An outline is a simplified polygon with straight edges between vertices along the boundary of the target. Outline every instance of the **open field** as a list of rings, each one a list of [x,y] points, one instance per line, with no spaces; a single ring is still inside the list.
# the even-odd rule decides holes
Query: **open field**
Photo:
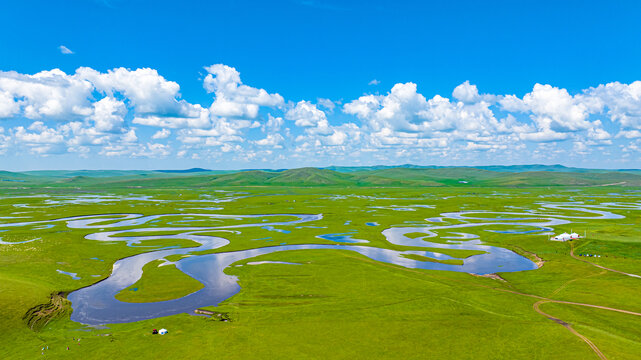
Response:
[[[641,278],[620,273],[641,276],[641,192],[634,186],[591,186],[639,180],[635,174],[590,173],[583,178],[565,174],[554,177],[482,170],[420,169],[368,169],[367,173],[301,169],[297,172],[149,176],[135,172],[102,178],[74,174],[67,178],[22,173],[3,183],[0,201],[0,322],[2,359],[59,358],[168,358],[459,358],[598,359],[637,359],[641,351]],[[222,270],[229,295],[202,308],[225,316],[194,316],[193,312],[90,327],[74,321],[83,289],[111,276],[115,262],[135,269],[118,281],[106,280],[98,284],[118,286],[116,298],[136,307],[177,298],[214,286],[197,280],[199,269]],[[567,243],[548,241],[548,233],[587,232],[587,238]],[[168,336],[151,335],[151,328],[168,328]],[[506,262],[479,267],[485,260]],[[265,254],[245,250],[267,249]],[[541,186],[545,180],[558,186]],[[476,275],[460,268],[479,270]]]

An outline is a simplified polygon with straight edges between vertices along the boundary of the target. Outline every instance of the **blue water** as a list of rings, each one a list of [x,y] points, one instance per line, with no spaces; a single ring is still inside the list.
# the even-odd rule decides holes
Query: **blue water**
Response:
[[[236,262],[270,253],[295,250],[316,249],[327,249],[352,251],[375,260],[410,268],[467,272],[483,274],[495,272],[499,269],[506,272],[536,269],[536,265],[529,260],[506,249],[483,246],[487,250],[494,250],[489,253],[466,258],[463,265],[453,265],[412,260],[401,256],[405,254],[414,254],[439,259],[452,259],[449,256],[427,251],[412,251],[404,252],[365,246],[335,245],[310,245],[289,245],[196,256],[181,259],[176,262],[177,268],[203,284],[203,289],[178,299],[149,303],[125,303],[115,299],[116,294],[136,282],[142,274],[141,268],[144,264],[167,255],[154,252],[142,254],[120,260],[114,266],[114,271],[110,277],[103,281],[71,293],[68,297],[74,310],[71,316],[71,320],[87,324],[100,324],[138,321],[180,313],[190,313],[198,307],[217,305],[240,291],[236,276],[224,274],[224,269]]]
[[[352,238],[352,234],[355,232],[351,232],[349,233],[341,233],[329,234],[319,235],[315,237],[327,240],[328,240],[339,243],[365,243],[369,242],[368,240],[356,239]]]
[[[0,245],[6,245],[23,244],[32,242],[34,241],[42,239],[40,238],[36,238],[28,240],[23,241],[9,242],[3,241],[1,237],[0,239]]]
[[[272,226],[264,226],[261,228],[269,231],[273,231],[282,233],[287,234],[291,233],[291,231],[290,230],[280,229],[276,228]]]
[[[146,216],[135,214],[108,214],[9,224],[0,224],[0,228],[15,227],[65,221],[67,227],[73,229],[95,229],[101,231],[87,235],[86,239],[107,243],[123,241],[132,246],[148,240],[187,239],[202,245],[189,248],[164,247],[160,249],[152,246],[151,251],[119,260],[114,264],[112,273],[108,278],[91,286],[72,292],[69,296],[74,310],[71,316],[72,320],[89,324],[100,324],[136,321],[192,311],[198,307],[216,305],[241,290],[236,277],[223,273],[226,268],[235,262],[274,252],[313,249],[341,250],[355,252],[374,260],[410,268],[451,271],[479,274],[532,270],[537,268],[533,262],[507,249],[486,245],[479,239],[471,239],[464,232],[446,244],[430,242],[429,238],[439,236],[438,232],[471,227],[514,226],[513,233],[532,233],[551,227],[570,223],[570,219],[621,219],[625,217],[600,209],[641,210],[640,204],[609,203],[605,205],[588,205],[577,203],[541,203],[537,210],[522,213],[471,211],[440,214],[440,220],[445,219],[460,222],[455,224],[406,225],[383,230],[382,234],[389,243],[406,247],[428,247],[434,249],[453,249],[478,250],[484,253],[463,259],[463,265],[455,265],[407,259],[404,255],[415,254],[438,260],[455,259],[435,251],[399,251],[360,245],[349,245],[355,233],[351,232],[319,235],[323,239],[345,244],[308,244],[275,246],[231,252],[195,255],[199,252],[221,248],[230,243],[226,238],[198,234],[206,232],[258,227],[273,231],[282,231],[274,227],[322,220],[322,214],[310,215],[300,214],[246,215],[182,214],[186,215],[228,219],[255,218],[257,223],[236,225],[199,227],[131,228],[167,216],[176,217],[180,214],[170,214]],[[203,284],[204,288],[179,299],[150,303],[124,303],[115,299],[116,294],[134,284],[141,278],[144,264],[175,254],[187,255],[192,253],[196,256],[179,259],[175,263],[177,268]],[[262,219],[270,216],[295,216],[293,221],[264,223]],[[561,215],[562,211],[583,212],[583,216],[571,215]],[[418,238],[404,236],[421,231],[426,235]],[[166,230],[169,235],[145,235]],[[77,280],[77,274],[58,271]],[[107,228],[127,228],[124,230],[102,231]],[[367,226],[378,226],[376,222],[369,222]],[[522,230],[525,226],[533,230]]]
[[[70,276],[72,279],[77,280],[81,279],[81,278],[77,276],[77,273],[73,273],[60,270],[56,270],[58,273]]]

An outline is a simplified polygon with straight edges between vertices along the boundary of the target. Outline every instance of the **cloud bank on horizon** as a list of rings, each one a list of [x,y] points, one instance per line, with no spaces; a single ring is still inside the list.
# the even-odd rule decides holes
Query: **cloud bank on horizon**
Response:
[[[72,75],[56,69],[29,74],[0,70],[0,155],[27,153],[44,158],[63,154],[93,159],[121,157],[134,158],[212,159],[226,167],[243,168],[255,163],[267,166],[378,163],[511,163],[560,162],[572,158],[587,158],[596,153],[613,158],[613,166],[641,166],[641,82],[597,84],[574,94],[549,84],[534,84],[532,90],[521,97],[511,94],[486,94],[467,81],[454,88],[451,94],[421,94],[418,83],[397,83],[384,93],[372,92],[374,87],[364,84],[365,94],[355,99],[286,99],[267,84],[244,84],[237,69],[222,63],[204,67],[203,90],[211,95],[211,102],[200,104],[182,98],[180,85],[151,68],[128,69],[116,68],[103,72],[81,66]],[[377,79],[369,85],[379,85]]]

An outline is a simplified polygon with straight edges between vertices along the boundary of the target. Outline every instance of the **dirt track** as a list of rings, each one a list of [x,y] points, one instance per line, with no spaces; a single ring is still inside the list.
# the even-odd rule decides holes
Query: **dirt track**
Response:
[[[533,305],[535,311],[551,320],[556,322],[563,326],[575,335],[587,343],[600,359],[607,360],[607,358],[598,348],[594,343],[584,336],[576,331],[569,323],[567,323],[540,310],[539,306],[544,303],[550,302],[551,301],[542,300],[537,302]]]
[[[641,317],[641,313],[632,311],[591,304],[550,299],[545,297],[502,288],[479,284],[476,284],[465,281],[457,280],[440,276],[431,273],[429,277],[445,279],[449,281],[457,282],[476,287],[480,287],[532,298],[540,300],[533,304],[533,307],[536,312],[557,323],[563,326],[590,346],[590,347],[599,358],[603,360],[607,360],[607,358],[591,340],[579,333],[568,323],[562,320],[544,312],[540,309],[540,305],[546,303],[554,303],[581,306],[617,312],[630,315]],[[595,264],[579,259],[577,259],[609,271],[613,271],[628,276],[639,277],[639,276],[622,272],[616,270],[605,268]],[[421,274],[425,274],[424,272],[414,269],[400,268],[406,271]],[[373,262],[373,260],[359,258],[352,256],[346,256],[360,261]],[[398,269],[398,267],[390,264],[383,264],[383,266]],[[573,247],[570,254],[576,258],[573,253]],[[594,277],[603,273],[593,275]],[[563,288],[567,283],[562,285]],[[556,290],[561,290],[560,288]]]
[[[641,278],[641,276],[634,274],[632,274],[613,269],[602,266],[591,262],[580,258],[574,254],[574,245],[575,244],[571,243],[571,251],[570,253],[573,258],[596,267],[609,271],[621,274],[628,276],[637,278]]]

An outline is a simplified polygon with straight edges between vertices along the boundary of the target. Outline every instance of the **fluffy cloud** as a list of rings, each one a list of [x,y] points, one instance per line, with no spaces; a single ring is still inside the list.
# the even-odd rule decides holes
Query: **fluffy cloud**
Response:
[[[347,144],[349,141],[354,146],[358,145],[361,139],[361,133],[360,128],[355,124],[351,123],[347,123],[340,126],[332,126],[332,131],[328,135],[320,137],[319,140],[323,145],[328,146],[339,146]]]
[[[12,140],[10,136],[6,135],[5,134],[5,129],[2,127],[0,127],[0,155],[4,155],[12,144],[11,145]]]
[[[339,126],[331,125],[327,118],[326,114],[315,105],[308,101],[300,101],[293,107],[288,110],[285,114],[286,119],[294,122],[295,125],[303,129],[303,133],[296,138],[296,141],[303,144],[298,146],[313,146],[317,148],[321,148],[327,146],[335,146],[344,145],[351,137],[353,146],[360,138],[360,130],[356,124],[348,123]]]
[[[305,127],[310,127],[327,126],[328,124],[326,114],[320,110],[313,104],[307,101],[301,101],[296,104],[297,105],[285,113],[285,119],[294,121],[296,126]]]
[[[167,145],[162,144],[158,143],[147,143],[146,146],[141,149],[139,149],[132,153],[133,156],[138,157],[146,157],[153,158],[164,157],[168,156],[171,152],[171,148]]]
[[[424,129],[430,132],[440,132],[447,131],[459,136],[466,136],[470,135],[479,136],[491,136],[495,134],[510,132],[511,131],[506,124],[498,121],[490,108],[491,104],[483,101],[468,104],[461,102],[453,102],[438,95],[428,101],[426,109],[419,112],[419,117],[427,121],[420,125]]]
[[[621,130],[617,135],[618,138],[622,138],[621,137],[629,139],[641,138],[641,131],[637,130]]]
[[[451,142],[459,140],[482,145],[474,148],[497,148],[495,145],[519,139],[513,136],[513,117],[497,121],[491,108],[492,103],[483,100],[495,98],[490,96],[480,96],[475,86],[466,82],[454,89],[454,94],[460,101],[454,101],[438,95],[428,100],[422,94],[418,93],[416,84],[412,83],[396,84],[387,95],[365,95],[343,106],[344,113],[355,115],[362,120],[365,128],[369,130],[369,143],[372,148],[405,147],[435,147],[444,148]]]
[[[628,130],[641,130],[641,81],[636,81],[630,84],[624,84],[617,82],[610,83],[587,89],[584,98],[591,99],[594,107],[599,108],[606,108],[609,116],[614,122],[618,122],[624,132]]]
[[[244,142],[243,130],[253,127],[253,122],[245,120],[233,120],[222,118],[214,118],[211,127],[207,129],[183,129],[178,132],[178,140],[185,144],[208,146],[224,146],[231,142]]]
[[[68,146],[73,147],[80,147],[105,145],[110,142],[110,140],[118,138],[118,136],[114,134],[110,134],[99,131],[94,127],[89,126],[85,123],[75,121],[57,127],[59,132],[63,135]]]
[[[465,82],[457,86],[453,91],[452,96],[456,99],[465,102],[471,103],[480,100],[479,92],[476,86],[469,83],[469,81],[465,81]]]
[[[343,110],[345,113],[355,115],[361,119],[366,119],[377,110],[379,109],[382,97],[383,96],[371,95],[366,95],[360,97],[357,99],[344,105]]]
[[[65,151],[64,142],[64,137],[58,130],[47,127],[43,122],[38,121],[33,123],[27,128],[19,126],[14,129],[12,135],[15,141],[19,144],[28,147],[31,153],[36,154],[45,155],[64,152]]]
[[[191,105],[183,100],[179,100],[180,87],[176,82],[165,80],[156,70],[147,68],[132,70],[124,68],[118,68],[102,73],[90,68],[82,67],[75,72],[77,77],[87,80],[100,92],[112,97],[119,93],[129,100],[138,114],[159,114],[181,116],[193,110]]]
[[[141,69],[133,70],[118,68],[102,73],[90,68],[79,68],[75,74],[67,74],[57,69],[26,75],[13,72],[0,72],[0,118],[27,118],[39,120],[27,128],[20,126],[13,129],[10,133],[18,146],[25,146],[35,153],[44,154],[68,152],[88,153],[92,147],[101,146],[100,153],[105,155],[158,156],[165,153],[160,145],[147,145],[146,151],[133,151],[138,140],[134,129],[128,128],[125,120],[129,113],[133,113],[133,123],[142,125],[169,128],[212,128],[212,122],[209,110],[199,105],[192,105],[180,99],[179,84],[167,80],[152,69]],[[54,120],[59,124],[48,127],[45,122]]]
[[[547,85],[535,84],[533,90],[521,99],[513,95],[504,96],[498,102],[504,111],[519,112],[528,114],[533,123],[533,127],[522,126],[522,129],[528,129],[519,134],[521,139],[528,141],[544,142],[559,141],[571,138],[581,138],[580,133],[587,131],[586,135],[589,139],[594,140],[593,144],[609,142],[611,135],[602,128],[602,121],[591,119],[591,115],[600,113],[606,104],[612,103],[611,99],[606,99],[602,88],[591,88],[582,94],[570,95],[567,90]]]
[[[172,132],[167,129],[162,129],[153,134],[152,137],[152,139],[165,139],[169,137],[171,133]]]
[[[0,154],[5,154],[13,148],[43,155],[68,152],[86,156],[97,153],[103,156],[155,157],[180,156],[219,157],[222,152],[228,157],[242,161],[298,157],[303,161],[311,156],[328,161],[348,155],[379,161],[441,157],[453,160],[486,153],[502,154],[502,159],[529,151],[540,159],[550,159],[566,152],[581,155],[610,147],[629,154],[641,138],[641,81],[625,84],[616,82],[600,85],[572,94],[565,89],[544,84],[536,84],[531,91],[522,96],[481,93],[477,86],[467,81],[454,88],[450,97],[420,94],[417,84],[411,82],[395,84],[387,93],[366,94],[345,103],[318,98],[316,103],[309,101],[287,102],[278,94],[243,84],[239,72],[232,67],[218,64],[207,67],[203,87],[214,96],[208,104],[192,104],[181,98],[179,83],[166,79],[155,70],[118,68],[102,72],[84,67],[71,74],[55,69],[30,75],[13,72],[0,72],[0,120],[14,124],[0,131]],[[172,141],[161,145],[154,140],[166,139],[173,133],[180,144],[177,150],[172,149]],[[343,114],[333,112],[338,104]]]
[[[260,106],[275,107],[285,104],[282,96],[278,94],[269,94],[266,90],[255,88],[242,84],[240,77],[240,73],[234,68],[223,64],[217,64],[204,68],[208,73],[204,80],[204,88],[209,92],[215,94],[215,98],[210,108],[212,115],[227,117],[244,117],[252,119],[257,117]]]
[[[282,148],[281,144],[284,140],[284,139],[281,134],[275,133],[277,134],[269,134],[264,138],[257,141],[255,143],[260,146],[271,146],[277,148]]]
[[[13,95],[7,91],[0,91],[0,118],[8,118],[13,116],[19,112],[20,108],[19,103],[15,101]]]
[[[96,130],[100,132],[121,132],[127,110],[124,102],[115,99],[111,97],[106,97],[101,100],[93,104],[94,108],[93,114],[89,118],[94,121]]]
[[[199,105],[194,105],[182,116],[160,115],[149,115],[135,116],[132,122],[138,124],[157,127],[177,129],[180,128],[196,128],[203,129],[208,128],[212,125],[212,121],[210,119],[210,114],[208,109],[203,108]]]
[[[135,133],[135,129],[130,129],[130,130],[123,134],[120,139],[122,143],[133,143],[137,142],[138,139]]]
[[[336,103],[333,101],[329,99],[323,98],[318,98],[317,101],[318,105],[319,105],[324,108],[330,113],[332,113],[334,110],[336,106]]]
[[[268,114],[268,121],[262,126],[262,130],[265,131],[271,132],[275,132],[280,130],[284,123],[283,118],[281,117],[275,117],[270,114]]]
[[[21,126],[15,128],[14,136],[18,141],[29,144],[51,144],[62,143],[64,139],[62,135],[57,131],[46,126],[45,126],[43,122],[38,121],[33,123],[26,129]]]
[[[576,96],[570,95],[567,90],[554,87],[547,85],[535,84],[533,91],[525,95],[521,101],[523,103],[519,107],[532,113],[532,119],[541,131],[550,131],[569,132],[588,129],[592,126],[588,120],[590,112],[598,109],[588,102],[582,101],[584,100],[580,95]],[[517,104],[518,100],[512,99]]]
[[[526,132],[519,134],[520,139],[528,141],[541,142],[548,142],[559,141],[563,140],[568,139],[569,135],[566,133],[556,132],[549,129],[542,129],[544,130]]]
[[[606,131],[602,127],[601,129],[602,124],[600,120],[598,120],[593,123],[594,127],[588,129],[587,136],[590,140],[598,142],[602,144],[610,144],[611,142],[612,135]]]
[[[180,99],[179,85],[160,76],[156,70],[146,68],[134,70],[118,68],[102,73],[90,68],[80,67],[75,74],[69,75],[58,69],[40,72],[33,75],[26,75],[13,72],[0,72],[0,117],[11,117],[21,115],[31,119],[64,119],[93,116],[97,119],[105,117],[106,106],[116,106],[116,101],[120,101],[107,122],[115,121],[114,116],[124,113],[121,100],[115,100],[121,96],[132,106],[139,117],[152,116],[191,118],[200,118],[203,108],[199,105],[192,105]],[[105,100],[93,103],[96,94],[106,95]]]
[[[2,95],[0,102],[0,112],[4,117],[18,115],[17,106],[21,109],[23,116],[32,119],[53,118],[57,119],[90,115],[92,111],[89,100],[92,94],[93,87],[90,82],[75,76],[70,76],[58,69],[43,71],[30,76],[11,71],[7,72],[0,71],[0,91]]]

